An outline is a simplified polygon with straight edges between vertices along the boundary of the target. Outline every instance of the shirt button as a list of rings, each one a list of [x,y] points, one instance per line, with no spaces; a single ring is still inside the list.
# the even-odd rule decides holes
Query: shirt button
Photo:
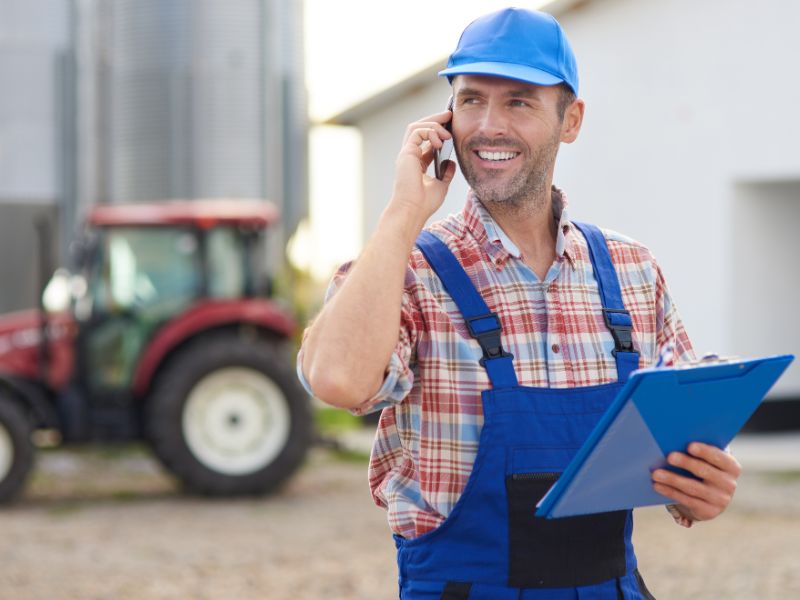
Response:
[[[551,350],[555,353],[558,353],[560,349],[559,345],[558,344],[554,344],[551,346]]]

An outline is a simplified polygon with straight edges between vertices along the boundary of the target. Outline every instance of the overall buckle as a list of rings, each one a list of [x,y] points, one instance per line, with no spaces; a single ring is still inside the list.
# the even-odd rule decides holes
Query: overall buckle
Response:
[[[635,352],[632,341],[632,329],[633,331],[632,319],[629,312],[624,309],[612,309],[602,308],[605,324],[611,333],[615,343],[615,352]]]
[[[483,352],[483,357],[480,361],[482,365],[484,360],[510,356],[512,355],[504,351],[501,342],[501,337],[502,329],[499,318],[496,313],[491,312],[486,314],[465,318],[466,325],[472,337],[477,340],[481,347]],[[487,323],[482,324],[479,322],[493,319],[491,326]]]

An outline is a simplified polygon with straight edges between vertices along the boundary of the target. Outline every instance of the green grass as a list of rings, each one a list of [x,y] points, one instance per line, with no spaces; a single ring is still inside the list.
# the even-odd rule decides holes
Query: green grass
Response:
[[[333,447],[327,446],[327,453],[330,458],[339,462],[366,464],[369,459],[369,453],[342,447],[336,443],[337,436],[349,431],[360,429],[364,426],[362,420],[346,411],[341,409],[325,407],[315,408],[315,424],[319,436],[333,443]]]
[[[769,480],[776,483],[795,483],[800,482],[800,471],[779,471],[765,474],[765,477]]]
[[[103,460],[112,461],[124,458],[150,456],[150,451],[148,447],[142,443],[138,443],[126,442],[122,443],[118,442],[109,442],[91,447],[91,454]]]
[[[54,505],[47,509],[47,513],[51,516],[64,518],[71,517],[82,511],[84,507],[81,502],[71,501],[66,501]]]
[[[366,465],[369,461],[369,453],[358,451],[357,450],[343,449],[340,448],[331,450],[331,453],[336,460],[341,462],[362,464]]]
[[[362,427],[361,420],[357,417],[344,410],[335,408],[322,407],[315,410],[315,423],[319,432],[323,434],[333,434]]]

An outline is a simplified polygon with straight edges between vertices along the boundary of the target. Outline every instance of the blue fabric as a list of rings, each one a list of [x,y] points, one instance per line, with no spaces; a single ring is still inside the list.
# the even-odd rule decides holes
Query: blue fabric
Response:
[[[478,453],[465,489],[447,519],[436,529],[416,538],[407,540],[396,536],[401,599],[408,600],[439,598],[448,581],[472,583],[469,599],[586,600],[617,598],[618,582],[627,600],[642,598],[635,579],[636,560],[631,540],[633,514],[628,510],[624,529],[625,575],[588,586],[517,589],[508,585],[510,569],[509,515],[506,482],[514,474],[547,473],[563,471],[619,391],[638,357],[635,352],[617,352],[618,381],[610,384],[566,389],[522,387],[518,385],[510,355],[482,359],[481,363],[489,375],[493,387],[481,393],[484,421],[480,436]],[[443,243],[431,233],[424,231],[417,243],[466,319],[488,315],[490,311],[458,262]],[[604,244],[592,249],[595,254],[605,254],[608,262],[601,256],[595,275],[604,292],[603,306],[624,310],[615,273]],[[472,333],[482,335],[500,328],[499,319],[488,317],[472,321]]]
[[[612,262],[605,238],[600,230],[595,225],[572,221],[573,225],[583,234],[587,241],[590,256],[604,309],[615,312],[605,312],[605,317],[609,325],[617,327],[632,328],[632,319],[623,302],[617,274]],[[627,352],[617,349],[614,353],[617,364],[618,376],[620,381],[626,381],[631,373],[638,368],[639,352]]]
[[[508,78],[538,85],[549,86],[564,82],[578,95],[579,79],[576,61],[570,43],[556,19],[551,14],[520,8],[507,8],[478,18],[465,28],[454,52],[450,55],[446,68],[439,72],[439,76],[447,76],[451,83],[453,77],[460,74],[486,75]]]
[[[627,381],[631,373],[638,368],[639,360],[639,352],[616,352],[615,357],[617,364],[618,377],[620,381]]]
[[[417,240],[417,245],[431,266],[436,272],[444,286],[455,302],[465,319],[477,317],[487,317],[473,322],[473,326],[483,331],[501,327],[497,318],[489,318],[490,310],[455,257],[441,240],[429,231],[422,231]]]
[[[583,234],[587,241],[591,258],[604,308],[624,310],[624,306],[621,296],[621,292],[617,276],[607,248],[606,240],[599,228],[594,225],[572,221],[574,226]],[[621,316],[619,324],[631,324],[629,315],[626,320]]]
[[[445,288],[455,302],[473,335],[497,332],[499,338],[502,328],[499,319],[490,310],[455,257],[441,240],[429,231],[423,231],[418,238],[417,245],[441,280]],[[513,355],[506,354],[494,358],[485,358],[480,361],[486,370],[493,388],[513,387],[519,384],[513,366]]]
[[[514,369],[513,362],[513,356],[509,354],[505,356],[493,359],[482,359],[481,363],[487,373],[492,384],[493,389],[497,389],[507,387],[516,387],[518,383]]]

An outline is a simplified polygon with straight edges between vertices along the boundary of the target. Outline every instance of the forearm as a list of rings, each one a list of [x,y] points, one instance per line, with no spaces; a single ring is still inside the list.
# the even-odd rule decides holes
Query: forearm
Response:
[[[355,407],[374,395],[380,387],[392,353],[397,344],[400,325],[403,288],[408,259],[416,238],[424,223],[404,211],[395,209],[390,205],[383,215],[376,231],[351,269],[341,287],[326,305],[307,332],[303,347],[303,371],[315,395],[327,403],[346,408]]]
[[[433,157],[433,148],[439,148],[451,134],[441,125],[452,116],[447,110],[409,125],[395,165],[395,178],[392,198],[382,216],[377,229],[341,286],[324,308],[307,332],[303,347],[302,370],[315,395],[329,404],[349,409],[362,404],[378,392],[399,337],[404,281],[409,256],[417,237],[425,222],[442,203],[455,169],[453,164],[449,165],[442,180],[426,176],[426,170]]]

